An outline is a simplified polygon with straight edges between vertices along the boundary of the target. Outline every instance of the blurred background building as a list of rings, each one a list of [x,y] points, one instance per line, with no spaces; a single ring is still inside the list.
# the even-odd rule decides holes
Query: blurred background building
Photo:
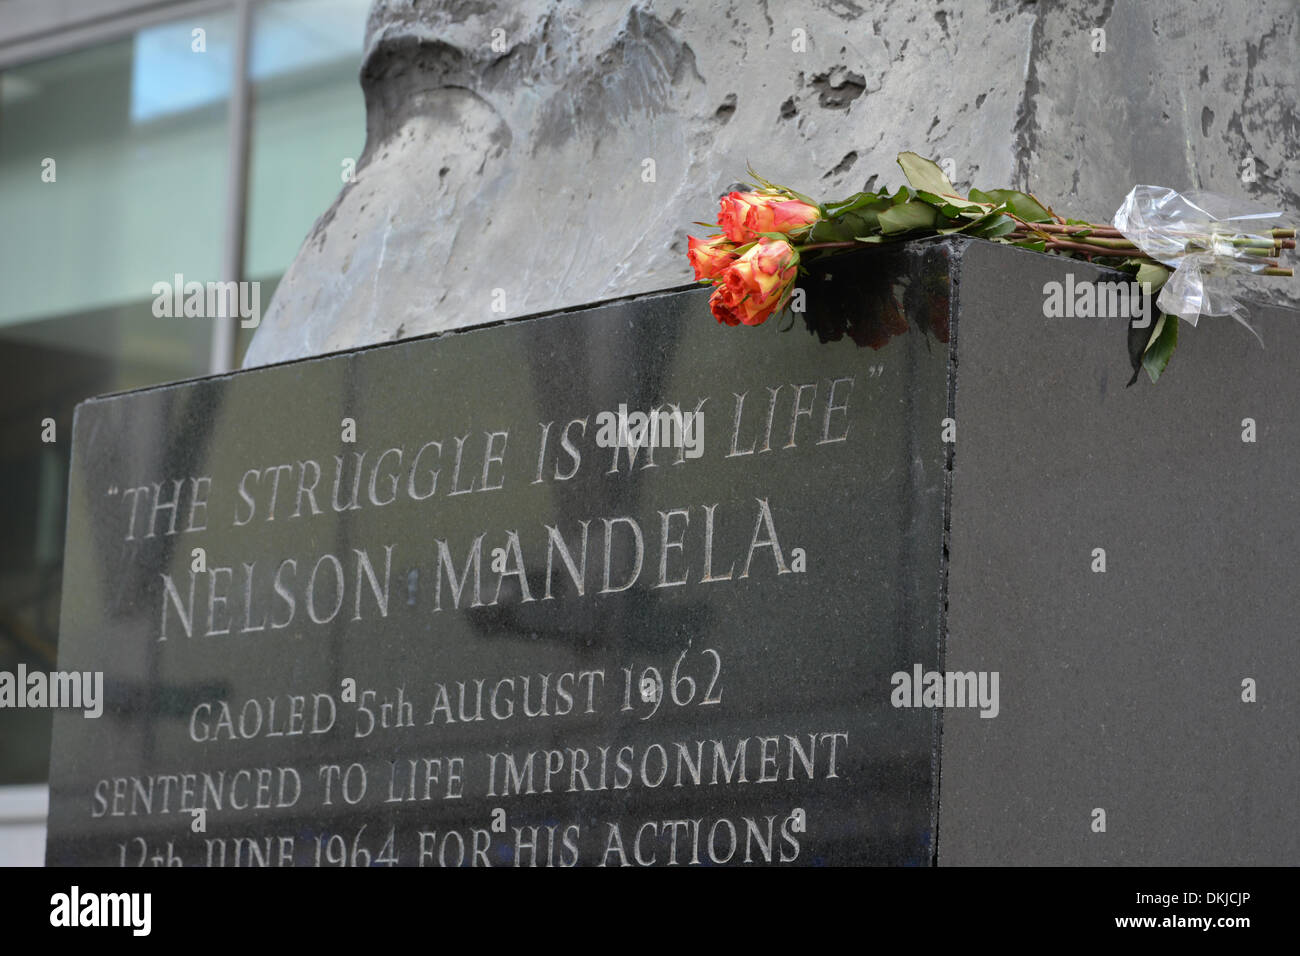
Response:
[[[369,0],[0,0],[0,497],[0,670],[55,670],[61,588],[76,586],[60,578],[73,407],[91,396],[237,368],[252,331],[195,318],[155,319],[152,286],[181,274],[187,281],[260,280],[262,309],[319,213],[328,207],[365,143],[365,116],[358,76]],[[0,709],[0,864],[42,863],[51,718],[49,710]],[[41,442],[43,419],[56,420],[57,442]]]

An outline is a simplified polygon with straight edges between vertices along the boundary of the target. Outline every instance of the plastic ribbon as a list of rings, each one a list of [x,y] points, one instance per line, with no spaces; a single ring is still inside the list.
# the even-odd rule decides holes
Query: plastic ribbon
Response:
[[[1196,325],[1200,316],[1230,315],[1259,338],[1258,333],[1245,321],[1246,311],[1228,288],[1234,275],[1256,274],[1268,267],[1261,251],[1275,244],[1269,229],[1280,224],[1282,212],[1198,190],[1181,193],[1165,187],[1138,184],[1130,191],[1112,219],[1113,226],[1150,257],[1173,269],[1156,302],[1160,310]]]

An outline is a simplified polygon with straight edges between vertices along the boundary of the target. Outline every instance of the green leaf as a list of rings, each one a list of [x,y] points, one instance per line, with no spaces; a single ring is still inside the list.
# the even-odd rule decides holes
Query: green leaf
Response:
[[[1022,192],[1006,189],[995,189],[979,195],[981,201],[993,202],[1000,205],[1005,204],[1008,210],[1026,222],[1053,222],[1051,215],[1033,198]],[[977,191],[972,190],[971,194],[974,199]]]
[[[955,194],[955,189],[940,167],[932,161],[924,158],[913,152],[908,151],[898,154],[897,161],[913,189],[938,195]]]
[[[1167,365],[1177,345],[1179,320],[1177,316],[1161,313],[1142,356],[1142,364],[1153,384],[1157,382]]]
[[[1136,274],[1136,281],[1140,283],[1145,282],[1150,282],[1150,293],[1155,294],[1165,283],[1172,274],[1169,269],[1157,263],[1147,261],[1141,263]]]
[[[999,214],[992,214],[984,219],[978,220],[970,225],[969,234],[979,237],[989,239],[996,238],[1007,234],[1015,230],[1018,224],[1014,220],[1007,216]]]
[[[912,201],[915,197],[916,193],[910,186],[904,185],[899,187],[894,193],[882,192],[881,198],[886,205],[896,205]]]
[[[867,234],[879,231],[878,212],[873,209],[865,208],[843,214],[836,219],[848,233],[854,236],[862,234]]]
[[[850,241],[853,237],[852,231],[845,229],[841,224],[834,220],[818,220],[807,235],[806,241],[810,243]]]
[[[955,197],[942,196],[919,189],[916,194],[917,199],[932,205],[948,218],[957,218],[964,213],[970,212],[977,216],[987,214],[991,209],[985,205]]]
[[[832,218],[856,210],[877,205],[885,209],[891,202],[885,193],[861,192],[853,195],[844,200],[838,202],[826,203],[824,206],[827,216]]]
[[[1045,240],[1027,240],[1017,241],[1010,244],[1040,252],[1045,252]]]
[[[967,221],[957,226],[936,229],[939,234],[946,235],[961,233],[988,239],[994,239],[1011,232],[1017,227],[1017,223],[1008,217],[995,212],[991,212]]]
[[[859,235],[879,231],[878,213],[891,207],[892,200],[872,194],[861,194],[836,211],[834,215],[817,222],[808,235],[808,242],[848,241]]]
[[[934,207],[924,202],[912,201],[896,205],[879,213],[878,220],[882,233],[889,235],[917,229],[929,229],[935,227],[939,215]]]
[[[1144,354],[1150,350],[1157,341],[1163,330],[1167,317],[1165,313],[1158,313],[1158,317],[1143,351]]]

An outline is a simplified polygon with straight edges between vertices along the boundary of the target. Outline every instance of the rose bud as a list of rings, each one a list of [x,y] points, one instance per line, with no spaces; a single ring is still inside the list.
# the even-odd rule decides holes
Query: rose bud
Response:
[[[760,234],[775,232],[786,234],[810,225],[820,219],[820,212],[816,207],[798,200],[751,192],[731,192],[720,201],[719,224],[727,238],[734,242],[748,242]]]
[[[730,325],[741,324],[760,325],[782,306],[796,276],[799,258],[795,249],[787,242],[761,238],[723,273],[723,281],[710,299],[711,310],[718,321]]]
[[[721,274],[737,257],[735,246],[722,235],[714,235],[705,240],[700,240],[693,236],[688,236],[688,258],[695,271],[696,280],[710,280],[718,278]]]
[[[741,324],[741,316],[734,306],[731,293],[725,283],[716,287],[710,298],[710,310],[719,323],[734,326]]]

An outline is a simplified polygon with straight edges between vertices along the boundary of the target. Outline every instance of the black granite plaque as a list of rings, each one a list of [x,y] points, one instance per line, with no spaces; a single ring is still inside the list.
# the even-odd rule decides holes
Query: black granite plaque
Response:
[[[1295,471],[1300,441],[1299,312],[1249,303],[1249,318],[1267,347],[1230,318],[1202,318],[1196,327],[1182,323],[1178,350],[1156,386],[1144,376],[1130,389],[1125,317],[1048,319],[1043,314],[1044,293],[1073,273],[1077,284],[1116,277],[1087,264],[974,241],[961,254],[953,285],[960,335],[945,662],[946,670],[1000,672],[1001,710],[992,720],[967,707],[944,711],[938,865],[1297,865],[1300,861],[1300,692],[1300,603],[1296,599],[1296,568],[1300,566],[1300,500]]]
[[[950,353],[948,280],[956,243],[932,243],[841,258],[809,280],[809,311],[792,327],[722,328],[708,315],[706,290],[682,291],[95,400],[77,410],[59,656],[60,670],[104,673],[103,716],[56,715],[47,862],[138,866],[932,864],[936,849],[938,710],[890,706],[891,673],[938,667],[944,603]],[[672,406],[703,415],[702,447],[617,448],[601,441],[602,415]]]

